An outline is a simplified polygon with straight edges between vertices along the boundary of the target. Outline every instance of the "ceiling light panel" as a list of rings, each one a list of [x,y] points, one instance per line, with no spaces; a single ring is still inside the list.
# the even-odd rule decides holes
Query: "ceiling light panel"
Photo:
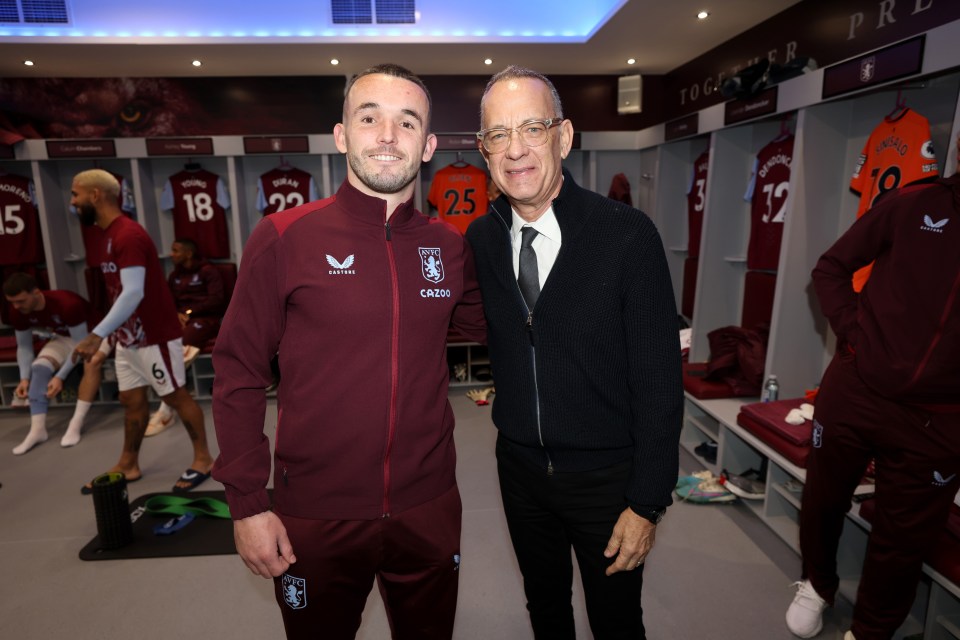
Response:
[[[59,27],[46,23],[40,28],[0,21],[0,41],[16,41],[25,37],[42,39],[48,42],[120,42],[209,43],[269,41],[294,42],[386,42],[462,42],[584,43],[625,4],[627,0],[597,0],[567,4],[558,12],[555,0],[529,0],[523,3],[501,0],[486,3],[484,12],[464,12],[462,3],[438,0],[284,0],[282,11],[263,11],[262,5],[232,0],[161,0],[150,3],[132,3],[128,0],[12,0],[15,2],[60,3],[71,21]],[[361,16],[370,13],[366,22],[337,22],[339,16]],[[0,0],[0,12],[9,4],[11,0]]]
[[[69,15],[66,0],[0,0],[0,25],[8,24],[17,25],[21,24],[34,26],[47,25],[62,25],[69,24]]]

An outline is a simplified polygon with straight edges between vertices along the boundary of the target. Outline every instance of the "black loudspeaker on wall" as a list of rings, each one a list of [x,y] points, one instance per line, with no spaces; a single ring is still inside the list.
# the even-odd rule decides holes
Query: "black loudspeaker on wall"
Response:
[[[618,80],[618,95],[617,110],[618,114],[625,114],[640,113],[642,110],[642,75],[629,75],[627,76],[621,76]]]

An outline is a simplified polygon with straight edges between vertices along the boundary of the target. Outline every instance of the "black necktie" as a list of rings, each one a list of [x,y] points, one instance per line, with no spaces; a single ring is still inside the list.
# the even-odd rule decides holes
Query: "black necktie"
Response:
[[[521,293],[527,304],[528,309],[533,310],[540,292],[537,258],[534,250],[531,245],[538,233],[533,227],[523,227],[521,231],[522,235],[519,259],[519,266],[518,283]]]

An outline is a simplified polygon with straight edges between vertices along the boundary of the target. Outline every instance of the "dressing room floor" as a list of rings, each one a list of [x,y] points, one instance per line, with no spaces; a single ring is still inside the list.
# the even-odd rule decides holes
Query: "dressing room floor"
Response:
[[[82,443],[69,450],[58,445],[72,410],[53,408],[48,421],[51,438],[24,456],[13,456],[10,450],[25,436],[29,419],[26,411],[0,410],[0,562],[0,639],[19,640],[68,638],[72,640],[201,638],[205,640],[282,638],[282,629],[270,582],[250,574],[236,555],[87,562],[78,559],[78,552],[96,533],[92,498],[79,494],[80,485],[116,462],[122,435],[122,411],[119,406],[93,408]],[[643,602],[649,639],[785,640],[793,637],[786,629],[782,617],[794,591],[789,587],[799,574],[799,557],[743,506],[676,504],[658,528],[656,545],[646,568]],[[450,397],[457,417],[458,477],[464,505],[460,593],[455,638],[462,640],[533,638],[524,606],[521,578],[511,551],[497,486],[490,407],[478,407],[455,388]],[[190,447],[180,427],[146,440],[141,454],[144,479],[130,487],[131,499],[146,493],[167,491],[190,460]],[[389,638],[383,607],[374,588],[357,638],[370,640]],[[828,613],[822,639],[839,639],[849,624],[850,605],[842,604]],[[578,585],[574,595],[579,638],[591,638]],[[686,471],[697,470],[693,459],[681,453],[681,467]],[[209,437],[214,441],[209,402],[204,402]],[[272,402],[267,433],[273,435],[276,413]],[[206,490],[222,488],[212,479],[202,486]]]

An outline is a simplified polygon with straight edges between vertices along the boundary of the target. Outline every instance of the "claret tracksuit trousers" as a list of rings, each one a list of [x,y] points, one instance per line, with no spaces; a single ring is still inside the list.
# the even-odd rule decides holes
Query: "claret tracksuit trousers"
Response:
[[[452,637],[458,590],[462,506],[458,489],[455,485],[442,495],[419,506],[377,520],[339,521],[295,518],[277,513],[286,529],[297,560],[284,575],[274,579],[276,597],[282,613],[287,638],[291,640],[349,640],[355,637],[370,590],[376,580],[383,600],[393,640],[448,640]]]
[[[800,518],[800,541],[804,575],[821,597],[832,604],[839,584],[836,559],[841,533],[854,490],[872,458],[876,459],[876,507],[855,604],[852,631],[857,640],[888,640],[907,617],[916,594],[925,551],[933,547],[944,530],[951,505],[960,485],[960,413],[933,412],[894,402],[868,388],[858,375],[853,354],[836,355],[825,373],[816,402],[812,451],[809,457]]]

